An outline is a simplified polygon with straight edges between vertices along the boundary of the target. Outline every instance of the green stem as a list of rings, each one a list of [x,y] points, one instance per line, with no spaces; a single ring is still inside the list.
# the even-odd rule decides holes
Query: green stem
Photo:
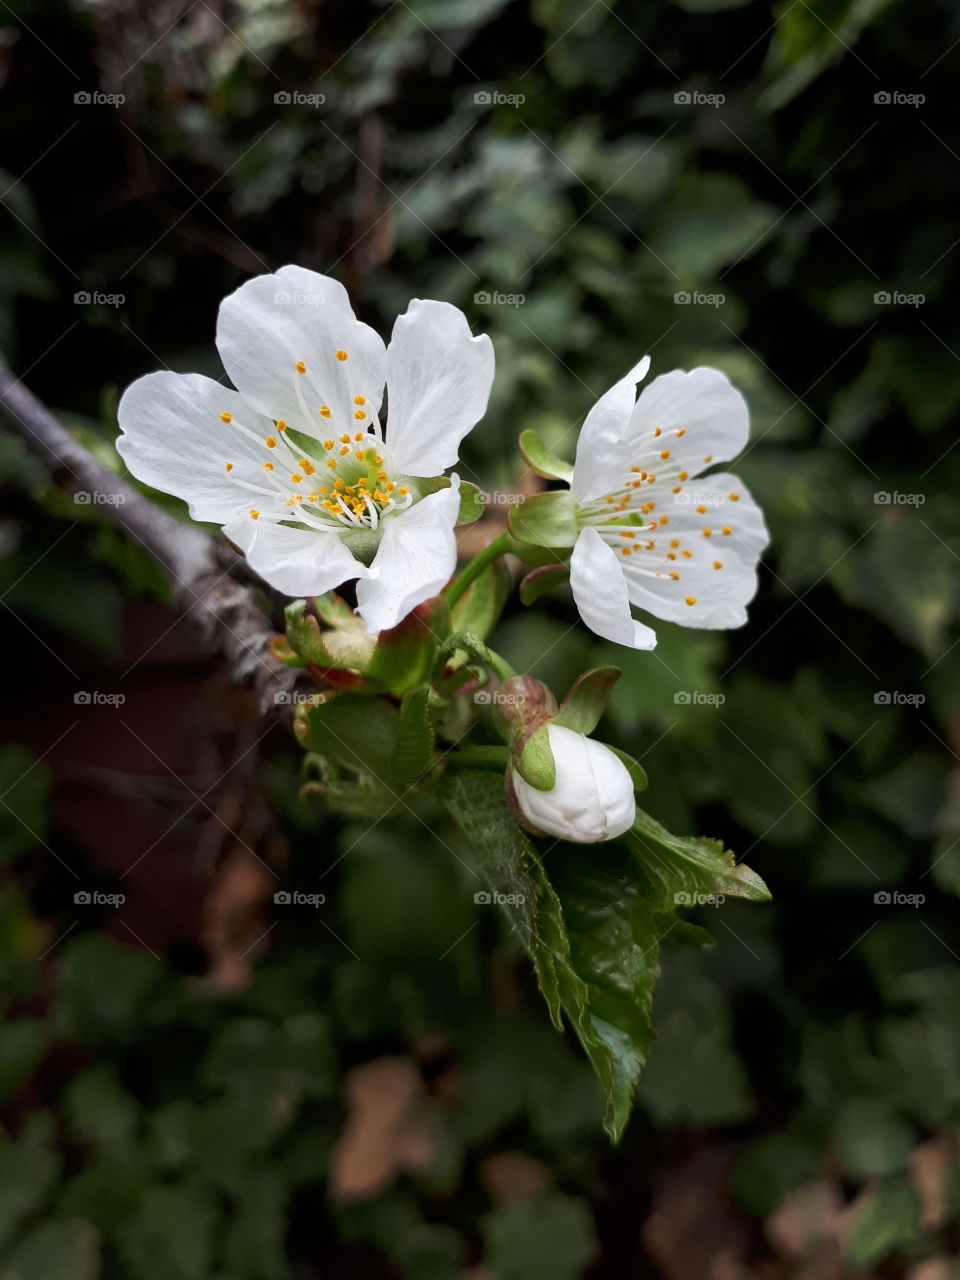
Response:
[[[476,579],[489,564],[509,551],[511,543],[510,535],[505,530],[473,558],[444,590],[442,594],[450,607],[454,606]]]

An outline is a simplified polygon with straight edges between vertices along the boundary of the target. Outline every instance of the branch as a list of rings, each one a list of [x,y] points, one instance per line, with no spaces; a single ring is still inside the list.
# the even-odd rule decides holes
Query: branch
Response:
[[[103,517],[126,532],[160,563],[170,578],[172,604],[183,613],[191,613],[207,646],[224,657],[235,682],[254,688],[260,714],[289,722],[292,705],[292,693],[301,673],[271,659],[267,647],[276,630],[255,600],[253,590],[236,579],[262,586],[244,560],[197,528],[181,524],[99,463],[14,375],[0,355],[0,412],[45,464],[54,483],[72,492],[87,491],[111,496],[111,501],[99,507]]]

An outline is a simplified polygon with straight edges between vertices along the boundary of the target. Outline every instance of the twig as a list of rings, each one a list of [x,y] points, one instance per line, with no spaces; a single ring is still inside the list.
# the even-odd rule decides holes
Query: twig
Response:
[[[289,722],[293,702],[292,693],[301,673],[272,660],[266,648],[276,631],[256,601],[253,588],[237,580],[262,585],[240,556],[217,544],[200,530],[177,521],[103,466],[55,419],[46,407],[14,375],[0,355],[0,412],[45,464],[54,482],[68,490],[110,495],[111,501],[100,504],[101,515],[140,543],[164,567],[170,579],[174,607],[194,618],[205,644],[225,658],[235,682],[254,688],[260,714]]]

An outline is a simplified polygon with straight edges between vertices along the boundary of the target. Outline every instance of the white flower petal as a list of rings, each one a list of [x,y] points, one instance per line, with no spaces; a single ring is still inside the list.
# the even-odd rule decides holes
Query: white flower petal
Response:
[[[319,439],[366,428],[381,405],[387,357],[379,334],[355,318],[345,288],[334,279],[294,266],[285,266],[273,275],[262,275],[249,280],[221,302],[217,326],[217,346],[226,371],[244,399],[262,413]],[[365,404],[353,403],[361,395]],[[297,372],[298,362],[306,372]]]
[[[245,552],[249,564],[265,581],[284,594],[295,597],[320,595],[352,579],[368,577],[370,571],[356,559],[337,533],[300,529],[273,523],[263,519],[254,520],[248,517],[225,526],[223,534]]]
[[[262,500],[236,484],[236,475],[242,471],[259,479],[267,450],[260,442],[273,428],[273,423],[254,414],[237,393],[202,375],[164,371],[147,374],[132,384],[122,396],[117,413],[121,430],[116,446],[132,474],[145,483],[186,500],[193,519],[222,523],[239,517]],[[238,420],[257,435],[254,441],[237,427]],[[223,423],[222,413],[232,414],[234,421]]]
[[[620,458],[653,474],[683,471],[695,476],[713,463],[728,461],[742,451],[749,438],[749,411],[745,400],[721,371],[707,367],[698,367],[688,372],[679,369],[657,377],[641,392],[622,440]]]
[[[663,496],[659,485],[649,496],[657,501],[651,519],[667,517],[667,523],[652,531],[639,531],[630,556],[619,556],[632,603],[658,617],[688,626],[716,629],[736,628],[746,621],[746,607],[757,591],[757,560],[769,540],[762,513],[741,480],[727,473],[692,481],[680,494]]]
[[[547,732],[554,759],[557,780],[550,792],[539,791],[526,782],[515,768],[511,766],[511,780],[518,807],[530,828],[538,834],[549,834],[565,840],[581,843],[594,843],[619,837],[633,825],[636,815],[634,783],[625,765],[613,751],[602,743],[560,725],[549,723]]]
[[[457,461],[460,442],[485,413],[494,373],[494,352],[488,336],[473,337],[464,314],[449,303],[414,299],[405,314],[397,318],[387,352],[388,410],[387,442],[391,464],[396,472],[422,477],[438,476]]]
[[[597,634],[616,643],[638,649],[651,650],[657,645],[655,631],[631,618],[627,588],[619,558],[594,529],[587,528],[580,533],[572,553],[570,563],[570,580],[573,597],[584,623]]]
[[[627,429],[636,399],[636,386],[645,377],[650,365],[650,357],[646,356],[598,400],[587,415],[579,436],[572,486],[573,493],[578,502],[586,502],[601,496],[615,487],[624,469],[622,452],[615,447]]]
[[[383,535],[372,567],[377,576],[360,582],[357,588],[358,611],[371,634],[394,627],[415,607],[438,593],[448,582],[455,570],[457,557],[454,527],[459,510],[459,478],[453,475],[451,486],[429,495],[398,515],[388,515],[382,523]]]

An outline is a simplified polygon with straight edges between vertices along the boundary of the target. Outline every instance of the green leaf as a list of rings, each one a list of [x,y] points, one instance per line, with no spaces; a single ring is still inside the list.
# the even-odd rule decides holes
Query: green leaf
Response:
[[[590,735],[596,727],[604,712],[613,687],[623,673],[618,667],[608,666],[595,668],[580,675],[561,703],[554,722],[581,734]]]
[[[434,753],[434,731],[429,712],[430,686],[424,684],[407,693],[401,703],[399,723],[393,757],[393,774],[401,785],[408,786],[428,771],[433,761]]]
[[[452,632],[468,632],[485,640],[497,624],[510,593],[511,585],[510,573],[501,558],[491,562],[471,584],[449,612]]]
[[[353,770],[387,778],[391,775],[399,725],[399,711],[383,698],[350,693],[319,694],[315,701],[298,705],[294,727],[297,738],[304,749],[336,761]]]
[[[719,895],[740,897],[755,901],[767,901],[772,897],[762,879],[745,864],[737,864],[732,852],[725,850],[721,842],[709,838],[675,836],[644,811],[638,808],[634,828],[623,837],[654,894],[659,910],[672,910],[675,906],[696,906],[698,898]]]
[[[519,541],[546,548],[572,548],[578,535],[576,516],[576,506],[572,493],[566,489],[539,494],[515,506],[508,517],[508,527],[512,536]]]
[[[558,457],[544,446],[537,432],[532,429],[527,429],[519,436],[519,446],[522,457],[529,467],[537,474],[548,479],[555,479],[570,483],[573,476],[573,466]]]
[[[15,859],[43,842],[47,829],[47,801],[50,783],[50,770],[30,750],[15,744],[8,744],[0,748],[0,793],[3,797],[3,803],[0,807],[0,862]]]
[[[459,493],[461,497],[456,524],[460,525],[473,523],[482,517],[485,511],[483,492],[477,484],[461,480]]]
[[[376,646],[376,637],[368,634],[362,621],[341,600],[334,604],[329,596],[317,598],[325,602],[321,614],[328,627],[322,631],[307,600],[297,600],[285,609],[286,637],[291,647],[305,662],[323,669],[346,670],[364,672]]]
[[[585,1268],[598,1251],[593,1217],[587,1201],[552,1191],[532,1201],[522,1200],[505,1204],[486,1216],[480,1224],[485,1243],[484,1267],[501,1280],[576,1280],[585,1274]]]
[[[94,1226],[82,1219],[64,1222],[54,1221],[43,1222],[30,1231],[0,1263],[0,1272],[6,1280],[94,1280],[100,1275],[99,1234]]]
[[[417,607],[395,627],[382,631],[377,636],[374,650],[365,671],[366,678],[374,688],[381,688],[399,697],[428,678],[433,667],[439,645],[447,638],[450,629],[448,609],[443,597],[433,597]]]

